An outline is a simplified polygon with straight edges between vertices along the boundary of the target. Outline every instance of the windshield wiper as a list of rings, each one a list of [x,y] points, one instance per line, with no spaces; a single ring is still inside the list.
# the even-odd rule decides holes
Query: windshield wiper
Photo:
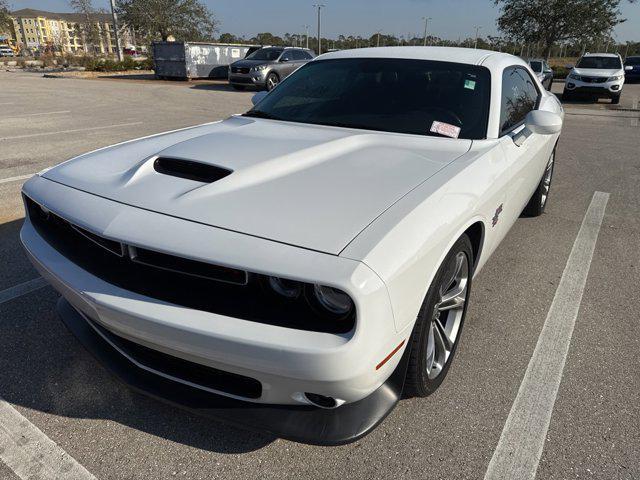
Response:
[[[259,118],[275,120],[282,120],[281,118],[277,116],[264,111],[258,110],[251,110],[243,114],[243,116]]]

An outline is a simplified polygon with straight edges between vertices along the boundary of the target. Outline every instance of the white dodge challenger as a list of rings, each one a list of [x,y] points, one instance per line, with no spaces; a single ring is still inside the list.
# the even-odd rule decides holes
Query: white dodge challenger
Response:
[[[512,55],[480,50],[430,47],[398,47],[343,51],[323,55],[297,70],[268,95],[257,94],[252,110],[225,120],[126,142],[83,155],[35,175],[22,188],[27,215],[20,237],[35,268],[63,295],[57,309],[64,323],[107,368],[133,388],[182,407],[298,441],[319,444],[340,444],[358,439],[377,426],[402,396],[427,396],[438,388],[448,372],[460,338],[473,279],[519,216],[540,216],[547,201],[564,111],[556,97],[544,89],[526,63]]]

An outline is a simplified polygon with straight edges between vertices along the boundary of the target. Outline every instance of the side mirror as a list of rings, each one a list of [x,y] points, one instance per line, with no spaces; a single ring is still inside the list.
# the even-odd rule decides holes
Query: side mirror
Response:
[[[531,134],[548,135],[558,134],[561,130],[563,121],[561,116],[552,112],[541,110],[534,110],[529,112],[525,118],[525,128],[513,137],[513,141],[517,146],[521,146]]]
[[[566,64],[565,67],[566,69],[570,70],[574,68],[574,65],[572,64]]]
[[[287,58],[281,58],[279,61],[284,63],[289,62],[289,59]]]
[[[260,91],[253,95],[253,96],[251,100],[253,105],[255,106],[256,105],[260,102],[267,96],[268,92],[264,91]]]

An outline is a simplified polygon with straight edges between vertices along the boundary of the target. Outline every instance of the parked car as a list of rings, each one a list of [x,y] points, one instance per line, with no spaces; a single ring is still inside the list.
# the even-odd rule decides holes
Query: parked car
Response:
[[[11,57],[15,56],[15,53],[11,47],[7,46],[0,46],[0,57]]]
[[[236,90],[243,90],[248,86],[252,86],[270,91],[281,81],[302,65],[314,58],[314,54],[312,50],[294,47],[264,47],[254,52],[245,58],[231,64],[229,68],[229,82]]]
[[[550,91],[552,87],[553,79],[554,74],[552,69],[544,59],[532,59],[528,61],[529,65],[545,88]]]
[[[573,98],[578,94],[588,95],[596,98],[610,98],[612,104],[618,104],[621,96],[625,79],[625,73],[620,55],[605,53],[587,53],[581,57],[577,64],[567,76],[563,93],[563,99],[567,100]]]
[[[271,93],[257,92],[253,109],[225,120],[126,142],[86,154],[39,173],[23,185],[26,214],[20,237],[35,268],[63,295],[57,307],[63,322],[104,365],[137,390],[194,411],[298,441],[319,444],[338,444],[354,441],[376,428],[402,396],[427,396],[437,389],[449,371],[460,339],[473,280],[520,215],[539,216],[547,205],[563,116],[559,99],[539,86],[525,61],[508,54],[472,49],[433,47],[360,48],[326,54],[304,65]]]
[[[640,56],[630,56],[625,59],[624,63],[624,67],[625,81],[633,82],[634,81],[640,80]]]

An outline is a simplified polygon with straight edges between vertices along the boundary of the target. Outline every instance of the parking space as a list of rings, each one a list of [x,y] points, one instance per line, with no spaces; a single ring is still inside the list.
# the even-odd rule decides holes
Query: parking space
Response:
[[[639,136],[637,103],[640,85],[627,85],[617,110],[605,103],[573,102],[567,105],[564,131],[558,147],[555,176],[547,213],[536,219],[520,219],[474,283],[471,304],[457,357],[443,386],[430,398],[403,400],[379,428],[360,441],[343,447],[323,448],[297,444],[192,415],[129,391],[110,377],[66,330],[53,311],[57,296],[51,288],[35,284],[25,290],[10,290],[38,277],[20,248],[18,235],[23,216],[20,196],[21,178],[88,150],[137,137],[214,120],[248,109],[252,92],[235,92],[219,86],[116,80],[46,79],[36,75],[0,72],[0,315],[0,397],[85,470],[98,479],[186,478],[191,479],[234,478],[442,478],[475,479],[484,477],[517,396],[586,213],[596,191],[609,194],[590,266],[586,282],[560,383],[536,478],[640,479],[640,297],[634,293],[640,280],[640,189]],[[0,452],[0,478],[15,478],[6,453]],[[568,302],[577,300],[560,296],[554,302]]]

